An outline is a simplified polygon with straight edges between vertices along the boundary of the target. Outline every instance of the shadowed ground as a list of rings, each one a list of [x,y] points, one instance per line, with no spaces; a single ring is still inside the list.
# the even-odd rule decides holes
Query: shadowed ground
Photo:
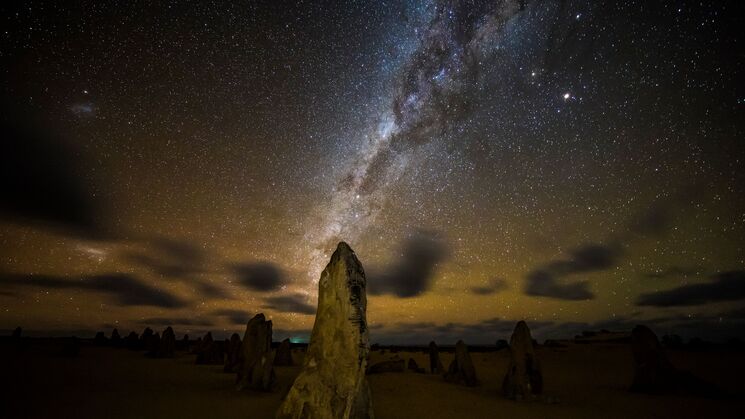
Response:
[[[3,385],[0,417],[9,418],[75,417],[80,418],[272,418],[284,394],[299,371],[299,366],[276,368],[279,389],[273,393],[239,392],[234,391],[235,375],[223,373],[221,365],[194,366],[194,356],[179,352],[175,359],[150,359],[137,352],[119,349],[82,346],[79,358],[56,357],[59,345],[32,343],[22,353],[16,353],[10,345],[0,344],[0,354]],[[501,383],[508,361],[508,351],[471,354],[481,386],[472,388],[446,383],[440,376],[410,373],[389,373],[369,376],[376,418],[455,418],[459,417],[488,418],[563,418],[677,418],[736,418],[745,410],[745,402],[669,396],[651,396],[629,393],[627,389],[632,377],[632,360],[629,346],[620,344],[573,345],[559,349],[539,348],[537,354],[544,368],[545,394],[560,399],[558,405],[539,402],[519,403],[501,398]],[[679,368],[689,370],[733,393],[742,394],[745,369],[745,356],[740,352],[718,351],[714,352],[671,352],[671,360]],[[398,355],[405,360],[412,356],[420,365],[428,365],[428,354],[401,352],[394,354],[376,351],[371,354],[371,364]],[[454,354],[442,352],[441,357],[445,366],[451,362]],[[293,355],[298,366],[303,355],[296,350]]]

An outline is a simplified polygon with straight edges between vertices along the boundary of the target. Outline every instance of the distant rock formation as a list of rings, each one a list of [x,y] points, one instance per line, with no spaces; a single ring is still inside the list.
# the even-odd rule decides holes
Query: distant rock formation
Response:
[[[231,337],[226,346],[226,352],[224,368],[223,367],[224,372],[233,373],[237,372],[237,369],[240,363],[242,342],[240,337],[237,333],[233,333]]]
[[[391,372],[405,372],[406,362],[402,359],[392,359],[378,362],[372,365],[367,368],[366,374],[377,374]]]
[[[429,345],[430,372],[433,374],[442,374],[445,372],[444,367],[439,357],[439,350],[435,342],[431,341]]]
[[[509,344],[507,341],[503,339],[500,339],[496,341],[496,348],[497,350],[501,350],[509,348]]]
[[[276,352],[274,360],[274,366],[289,366],[293,365],[291,346],[290,340],[286,337],[280,344]]]
[[[425,373],[425,372],[424,368],[419,367],[417,363],[413,358],[409,358],[407,366],[407,369],[412,372],[419,373]]]
[[[114,328],[111,335],[110,340],[111,345],[115,347],[120,347],[122,342],[122,339],[117,329],[115,328]]]
[[[124,343],[127,348],[128,349],[132,350],[136,350],[140,348],[140,340],[138,334],[132,330],[125,339],[125,343]]]
[[[669,360],[664,350],[653,331],[646,326],[638,325],[633,329],[631,337],[634,363],[634,376],[630,391],[635,392],[653,394],[695,395],[709,397],[726,397],[723,392],[715,386],[700,379],[688,372],[676,369]]]
[[[368,332],[366,318],[366,280],[363,268],[353,251],[346,243],[340,242],[321,276],[319,284],[318,306],[314,326],[301,371],[277,413],[277,418],[294,418],[363,419],[373,418],[372,400],[368,383],[365,374],[369,349]]]
[[[182,337],[182,339],[177,342],[177,349],[180,350],[185,351],[189,351],[190,349],[190,343],[189,336],[190,335],[186,334]]]
[[[213,340],[211,332],[207,332],[195,349],[196,355],[196,364],[205,365],[223,365],[223,355],[222,346],[220,343]]]
[[[439,356],[439,349],[434,341],[429,342],[429,348],[428,350],[430,362],[430,373],[435,374],[442,374],[446,372]]]
[[[153,347],[153,339],[154,333],[152,329],[148,327],[146,327],[141,335],[140,334],[141,349],[145,349],[148,353],[153,352],[156,348]]]
[[[155,358],[161,358],[161,339],[160,334],[156,332],[149,340],[149,349],[146,354],[147,356]]]
[[[266,320],[263,313],[259,313],[248,321],[242,344],[240,362],[238,369],[237,388],[241,390],[246,388],[263,391],[271,391],[276,380],[275,373],[273,369],[274,360],[271,348],[272,336],[272,322]]]
[[[471,358],[466,345],[461,339],[456,343],[455,352],[455,358],[451,363],[446,374],[444,375],[445,381],[463,384],[467,386],[475,386],[479,384]]]
[[[100,332],[97,332],[94,338],[94,344],[97,346],[104,346],[108,345],[108,340],[105,335],[106,334],[102,331],[98,331]]]
[[[543,379],[540,364],[536,356],[530,331],[527,325],[524,321],[519,321],[516,326],[510,340],[510,361],[508,369],[503,381],[502,390],[505,397],[516,400],[529,400],[542,393],[543,387]]]
[[[166,358],[172,358],[175,356],[176,338],[173,328],[169,326],[164,330],[159,347],[158,356]]]

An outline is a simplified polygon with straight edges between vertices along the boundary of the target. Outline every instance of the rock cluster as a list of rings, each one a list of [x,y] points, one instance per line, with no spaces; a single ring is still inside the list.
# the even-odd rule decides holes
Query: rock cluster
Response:
[[[223,356],[222,345],[218,342],[214,342],[211,332],[207,332],[195,349],[196,357],[196,364],[209,365],[223,365]]]
[[[634,363],[634,376],[630,391],[653,394],[665,394],[694,395],[710,397],[725,397],[724,393],[715,386],[702,380],[690,373],[676,369],[669,360],[657,337],[652,330],[645,326],[639,325],[632,330],[631,340]]]

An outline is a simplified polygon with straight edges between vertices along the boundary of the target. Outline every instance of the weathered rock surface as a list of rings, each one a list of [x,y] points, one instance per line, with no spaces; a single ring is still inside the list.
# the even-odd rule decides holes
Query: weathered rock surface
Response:
[[[543,387],[543,379],[539,361],[536,356],[530,331],[527,325],[524,321],[519,321],[516,326],[510,340],[510,361],[508,370],[503,381],[502,391],[504,396],[511,399],[520,400],[529,400],[542,393]]]
[[[290,340],[286,338],[280,344],[277,350],[275,357],[274,365],[279,366],[289,366],[293,365],[292,354],[291,349]]]
[[[272,322],[266,320],[263,313],[259,313],[248,322],[242,343],[240,362],[238,369],[237,388],[240,390],[248,388],[255,390],[267,391],[271,391],[276,380],[275,373],[273,367],[274,360],[271,348],[272,336]]]
[[[242,344],[240,336],[236,333],[233,333],[230,339],[227,344],[226,351],[224,370],[224,372],[232,373],[237,372],[238,367],[240,363],[241,355]]]
[[[433,374],[442,374],[445,372],[444,367],[439,357],[439,350],[435,342],[431,341],[429,345],[430,372]]]
[[[447,372],[444,376],[446,381],[463,384],[467,386],[475,386],[479,384],[471,358],[466,345],[461,339],[456,343],[455,352],[455,358],[451,363]]]
[[[346,243],[340,242],[323,272],[319,284],[318,309],[309,345],[303,363],[303,367],[277,413],[277,418],[352,419],[373,419],[372,399],[365,373],[369,349],[368,332],[366,317],[366,280],[363,268],[353,251]]]
[[[722,391],[715,386],[695,376],[689,372],[676,369],[669,360],[664,349],[651,329],[642,325],[638,325],[633,329],[631,337],[634,362],[634,378],[630,390],[634,392],[659,394],[695,395],[709,397],[728,397]]]

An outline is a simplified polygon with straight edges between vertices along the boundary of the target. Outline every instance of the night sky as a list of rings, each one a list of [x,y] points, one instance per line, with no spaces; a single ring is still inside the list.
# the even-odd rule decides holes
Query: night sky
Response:
[[[738,1],[420,1],[60,2],[3,2],[1,44],[2,131],[0,236],[0,330],[20,325],[32,335],[90,334],[115,327],[121,332],[172,325],[177,333],[238,332],[255,313],[263,312],[274,321],[275,337],[307,338],[314,319],[318,278],[339,240],[349,242],[367,271],[371,341],[402,343],[451,342],[488,343],[507,336],[517,320],[526,319],[537,337],[569,337],[588,328],[622,330],[643,322],[659,332],[718,339],[745,335],[745,37],[745,7]]]

